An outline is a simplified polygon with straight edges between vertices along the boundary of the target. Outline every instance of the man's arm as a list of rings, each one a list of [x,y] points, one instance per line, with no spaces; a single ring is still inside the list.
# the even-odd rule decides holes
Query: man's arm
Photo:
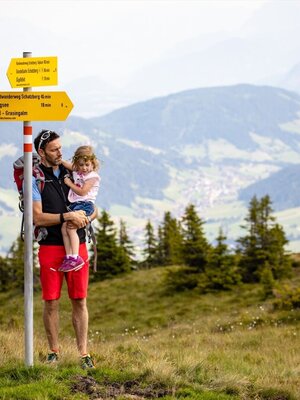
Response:
[[[51,226],[61,224],[61,214],[43,213],[42,208],[42,203],[39,201],[33,201],[33,221],[36,226]],[[85,217],[85,212],[80,210],[81,211],[75,211],[62,213],[63,219],[67,222],[71,222],[77,229],[85,227],[88,222],[86,215]]]

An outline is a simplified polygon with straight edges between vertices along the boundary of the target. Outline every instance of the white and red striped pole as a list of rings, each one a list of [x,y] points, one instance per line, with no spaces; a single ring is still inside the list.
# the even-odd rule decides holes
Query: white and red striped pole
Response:
[[[24,233],[25,231],[24,240],[25,249],[24,256],[24,315],[25,337],[25,362],[26,366],[33,366],[33,247],[32,243],[33,233],[32,186],[32,127],[30,121],[24,121],[23,126],[23,141],[24,145],[23,149],[24,153]],[[31,57],[31,52],[23,52],[23,58]],[[31,91],[31,88],[23,88],[23,91]]]

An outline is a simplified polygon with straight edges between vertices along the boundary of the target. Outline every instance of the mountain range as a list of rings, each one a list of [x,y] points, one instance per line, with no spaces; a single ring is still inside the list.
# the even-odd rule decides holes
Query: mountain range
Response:
[[[61,134],[65,158],[70,158],[75,148],[79,145],[89,143],[93,145],[101,163],[100,173],[102,178],[97,204],[101,208],[106,208],[116,220],[124,218],[139,249],[142,244],[143,229],[149,217],[155,225],[162,221],[164,211],[170,211],[179,219],[189,203],[195,204],[200,215],[206,222],[205,227],[209,240],[213,241],[221,225],[232,245],[241,231],[240,226],[246,216],[249,198],[255,194],[261,196],[267,191],[271,196],[278,221],[282,223],[290,241],[292,250],[297,251],[300,241],[297,227],[300,222],[300,201],[297,178],[300,161],[300,118],[300,95],[277,87],[248,85],[240,85],[194,89],[152,99],[121,108],[103,116],[89,119],[72,116],[62,123],[33,123],[34,135],[44,128],[53,129]],[[22,123],[0,123],[1,142],[0,147],[1,182],[0,187],[1,253],[5,252],[19,233],[19,217],[17,195],[12,176],[12,162],[22,153]]]
[[[268,0],[263,2],[244,23],[236,26],[227,26],[226,30],[218,31],[214,30],[187,36],[182,42],[171,42],[164,50],[146,59],[141,55],[135,64],[129,54],[119,63],[117,75],[104,73],[101,67],[103,63],[103,52],[94,50],[101,48],[97,23],[92,27],[94,35],[90,40],[86,40],[88,32],[81,36],[76,46],[81,48],[81,57],[75,57],[74,52],[70,53],[71,46],[59,51],[58,43],[68,43],[70,38],[56,29],[49,30],[49,26],[33,23],[29,24],[13,15],[0,17],[0,32],[4,38],[14,25],[13,34],[17,40],[3,41],[0,62],[0,83],[3,90],[9,90],[9,83],[5,76],[10,57],[20,57],[20,37],[25,45],[32,42],[33,55],[55,55],[59,57],[59,83],[58,90],[65,90],[74,104],[73,114],[87,118],[102,116],[113,110],[152,98],[166,96],[170,94],[201,87],[209,88],[244,83],[279,87],[300,93],[299,81],[300,27],[299,23],[300,7],[299,1],[288,1]],[[216,3],[216,15],[222,12]],[[38,38],[42,46],[33,46]],[[187,21],[177,21],[184,26]],[[132,64],[132,68],[125,67]]]
[[[299,63],[300,43],[298,39],[300,32],[299,18],[300,12],[300,3],[296,1],[267,1],[238,29],[207,33],[187,39],[171,48],[155,60],[135,70],[133,74],[117,85],[113,82],[106,82],[94,76],[76,80],[66,87],[76,106],[76,113],[86,117],[103,115],[112,110],[150,98],[168,95],[195,88],[227,86],[243,83],[258,85],[267,85],[279,87],[300,93],[300,79]]]

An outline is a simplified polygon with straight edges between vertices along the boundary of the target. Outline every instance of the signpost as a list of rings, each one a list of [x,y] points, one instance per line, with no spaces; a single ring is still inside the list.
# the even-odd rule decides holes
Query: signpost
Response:
[[[9,80],[10,84],[12,88],[16,88],[33,87],[40,86],[57,85],[58,80],[57,73],[57,57],[41,57],[33,58],[12,58],[9,66],[7,72],[7,76]]]
[[[65,92],[27,92],[0,92],[0,120],[9,121],[48,121],[53,120],[57,121],[66,119],[73,107],[73,104]]]
[[[23,92],[0,92],[0,122],[5,121],[23,121],[24,180],[24,219],[25,241],[24,264],[24,303],[25,347],[25,362],[26,366],[33,366],[33,251],[32,246],[33,230],[32,189],[32,130],[31,121],[36,121],[65,120],[74,106],[65,92],[33,92],[30,87],[35,86],[57,85],[57,57],[44,57],[32,58],[30,52],[23,52],[23,58],[13,58],[6,73],[12,88],[23,88]]]
[[[25,362],[26,366],[33,366],[33,250],[32,246],[33,228],[33,216],[32,193],[32,128],[31,123],[28,118],[27,120],[23,122],[23,136],[24,168],[24,232],[27,232],[24,236],[24,316],[25,338]],[[31,93],[31,88],[24,88],[22,93],[27,94]],[[31,52],[23,52],[23,58],[31,57]]]

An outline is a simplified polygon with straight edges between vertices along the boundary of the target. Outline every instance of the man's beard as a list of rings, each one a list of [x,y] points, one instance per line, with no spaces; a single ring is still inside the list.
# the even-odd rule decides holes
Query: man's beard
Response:
[[[48,156],[46,152],[45,155],[45,160],[48,167],[55,167],[61,164],[62,157],[53,158]]]

